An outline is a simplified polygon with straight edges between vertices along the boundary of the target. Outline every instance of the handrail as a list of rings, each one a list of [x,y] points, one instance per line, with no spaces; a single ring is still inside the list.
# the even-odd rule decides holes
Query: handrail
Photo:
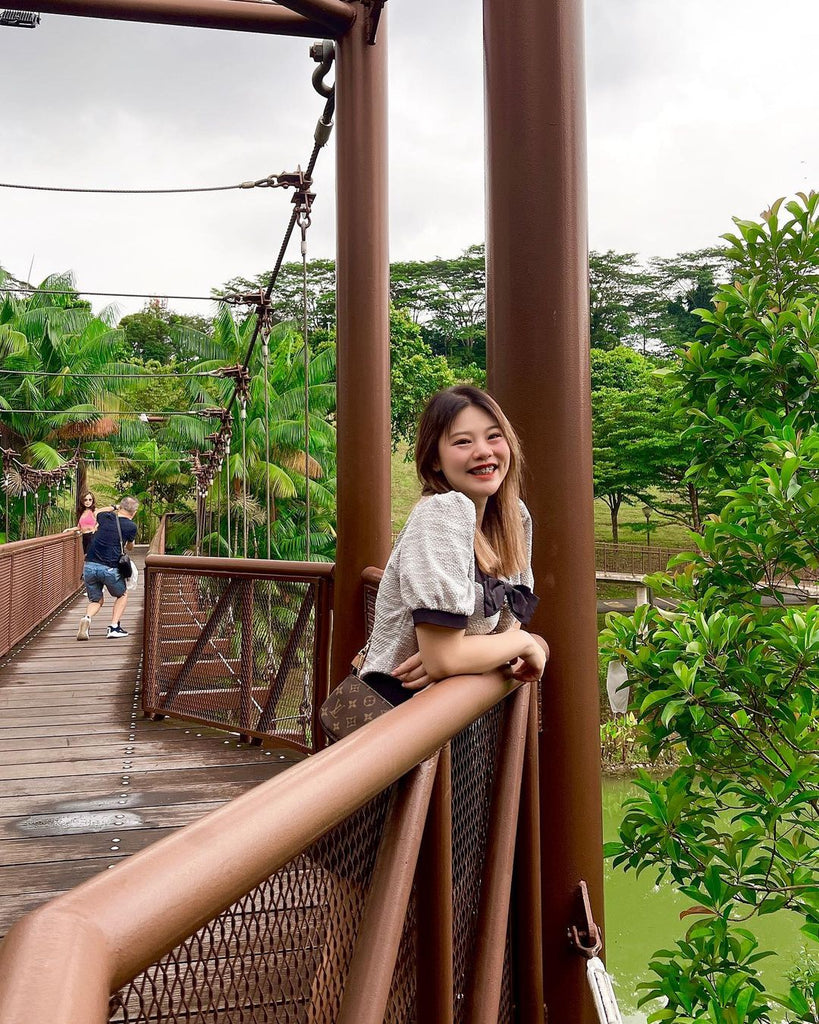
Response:
[[[314,841],[410,771],[516,689],[520,684],[494,671],[483,675],[455,677],[432,687],[338,743],[303,762],[29,914],[12,927],[0,948],[0,1024],[102,1024],[107,1019],[109,995],[291,860]]]
[[[159,554],[164,555],[166,542],[168,513],[163,513],[161,517],[156,531],[150,541],[146,555],[147,556]]]
[[[304,752],[314,752],[321,744],[318,710],[328,691],[327,663],[334,564],[151,554],[146,558],[142,711],[154,718],[169,715],[234,732],[259,742],[271,739]]]
[[[4,655],[79,590],[83,561],[83,552],[78,533],[71,531],[0,544],[0,656]]]
[[[146,559],[146,568],[167,569],[177,569],[186,573],[204,573],[221,576],[259,576],[263,577],[284,574],[295,579],[313,579],[317,577],[331,579],[334,573],[335,565],[330,562],[282,561],[251,558],[245,559],[221,557],[199,556],[155,555],[151,554]]]

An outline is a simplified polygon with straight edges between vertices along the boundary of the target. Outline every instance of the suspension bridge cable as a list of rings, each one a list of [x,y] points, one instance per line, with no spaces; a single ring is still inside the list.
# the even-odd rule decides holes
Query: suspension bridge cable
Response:
[[[248,190],[256,188],[269,188],[282,187],[279,183],[279,175],[272,174],[262,178],[229,185],[196,187],[152,188],[108,188],[53,186],[0,182],[0,188],[61,193],[133,195],[188,194],[240,190]]]
[[[0,283],[0,293],[6,292],[32,295],[37,294],[83,296],[118,298],[143,298],[151,300],[168,300],[226,302],[224,296],[208,295],[210,296],[173,294],[163,295],[152,293],[143,293],[99,291],[90,291],[78,289],[49,289],[37,287],[9,286]]]
[[[132,380],[145,379],[154,380],[158,377],[167,376],[155,373],[135,374],[89,373],[78,371],[68,370],[64,372],[35,370],[17,370],[0,367],[0,374],[30,377],[52,377],[92,379],[123,379]],[[202,377],[219,377],[219,371],[174,372],[173,377],[197,378]]]
[[[165,417],[184,416],[203,416],[203,410],[177,410],[139,411],[99,411],[99,410],[84,412],[80,410],[60,409],[14,409],[0,408],[0,423],[3,417],[18,414],[47,415],[68,415],[90,417],[133,417],[140,418],[144,416],[161,416]],[[215,414],[209,417],[215,419]]]
[[[269,302],[280,271],[284,261],[284,257],[300,213],[299,208],[295,205],[286,228],[275,266],[271,274],[264,296],[265,302]],[[326,143],[329,136],[321,133],[317,130],[315,143],[304,175],[304,179],[311,179],[320,152]],[[326,101],[319,123],[329,130],[335,110],[335,92]],[[261,322],[258,316],[243,364],[244,369],[248,367],[259,335]],[[235,390],[227,408],[228,413],[234,404],[237,392]]]
[[[303,335],[304,355],[303,359],[304,371],[304,425],[305,441],[304,454],[305,476],[305,560],[310,561],[310,548],[311,510],[309,486],[310,481],[309,468],[309,443],[310,439],[309,422],[309,360],[308,327],[307,278],[307,229],[309,222],[309,217],[300,221],[301,233],[301,245],[303,276]]]

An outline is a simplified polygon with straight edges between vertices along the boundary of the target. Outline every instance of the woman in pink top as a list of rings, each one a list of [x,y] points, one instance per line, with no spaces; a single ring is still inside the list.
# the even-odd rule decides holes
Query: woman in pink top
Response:
[[[90,492],[86,492],[82,497],[80,501],[80,508],[81,510],[77,527],[82,537],[83,551],[86,555],[93,535],[97,528],[96,509],[96,504],[94,495]]]

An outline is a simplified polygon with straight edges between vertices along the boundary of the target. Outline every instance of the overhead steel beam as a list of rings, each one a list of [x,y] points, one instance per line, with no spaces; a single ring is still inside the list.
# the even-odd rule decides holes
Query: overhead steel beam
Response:
[[[208,28],[312,38],[316,37],[335,38],[345,30],[334,31],[323,21],[313,20],[283,6],[251,0],[124,0],[27,0],[27,8],[44,13],[114,20]],[[302,6],[319,6],[305,2]]]
[[[325,25],[336,34],[343,34],[352,24],[356,16],[356,11],[354,5],[346,0],[279,0],[280,5],[294,12]]]

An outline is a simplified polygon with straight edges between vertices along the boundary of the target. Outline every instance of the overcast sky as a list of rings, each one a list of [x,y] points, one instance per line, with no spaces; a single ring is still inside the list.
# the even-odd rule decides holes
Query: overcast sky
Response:
[[[731,226],[731,215],[754,217],[775,197],[815,186],[819,161],[814,54],[819,32],[819,4],[813,0],[587,0],[590,247],[664,256],[712,244]],[[305,164],[323,100],[312,90],[308,40],[47,16],[35,31],[0,27],[1,181],[48,185],[144,188],[230,184]],[[289,192],[254,190],[187,197],[86,197],[0,189],[0,264],[17,276],[39,281],[49,272],[72,269],[83,290],[203,294],[236,274],[251,276],[272,266],[289,213]],[[390,85],[391,250],[394,260],[453,256],[484,237],[481,0],[389,0]],[[334,256],[334,158],[332,142],[320,159],[316,177],[317,202],[309,242],[311,256]],[[141,300],[118,300],[122,313],[141,308]],[[172,302],[179,311],[197,308],[188,303]]]

